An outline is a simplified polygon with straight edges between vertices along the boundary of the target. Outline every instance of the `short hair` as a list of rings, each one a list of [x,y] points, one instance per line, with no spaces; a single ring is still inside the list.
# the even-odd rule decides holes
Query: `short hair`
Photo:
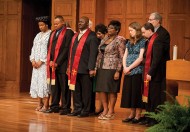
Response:
[[[48,25],[48,28],[52,28],[51,27],[50,17],[48,16],[39,16],[41,17],[37,17],[35,18],[37,22],[43,22]]]
[[[136,40],[132,37],[130,35],[130,42],[134,43],[135,42],[142,38],[141,25],[137,22],[133,22],[129,24],[129,28],[130,27],[136,31],[136,35],[134,36],[136,36]]]
[[[81,19],[84,19],[87,24],[89,25],[89,18],[86,16],[82,16]]]
[[[155,20],[159,20],[160,24],[162,24],[162,17],[158,12],[154,12],[149,15],[153,15]]]
[[[54,19],[60,19],[61,21],[65,21],[64,20],[63,16],[59,15],[58,15],[54,17],[56,18]]]
[[[142,27],[144,27],[146,31],[147,30],[152,30],[150,31],[154,32],[154,26],[150,23],[149,22],[145,23]]]
[[[114,26],[115,30],[119,31],[117,33],[118,35],[121,29],[121,23],[117,20],[113,20],[109,22],[111,23],[108,24],[108,28],[110,25]]]
[[[101,32],[102,34],[106,34],[107,32],[107,27],[103,24],[99,23],[101,24],[99,24],[95,26],[95,30],[96,34],[97,32]]]

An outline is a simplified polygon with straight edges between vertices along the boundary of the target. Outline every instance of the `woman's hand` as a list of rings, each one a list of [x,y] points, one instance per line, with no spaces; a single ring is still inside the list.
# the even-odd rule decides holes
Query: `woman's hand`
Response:
[[[32,67],[35,68],[36,68],[36,61],[33,60],[32,63]]]
[[[90,77],[93,77],[94,76],[95,70],[90,70],[89,73]]]
[[[120,74],[117,70],[114,75],[114,80],[118,80],[120,75]]]
[[[44,63],[43,62],[39,60],[36,64],[36,68],[42,67],[40,66]]]
[[[130,69],[128,67],[124,67],[123,71],[125,75],[131,74],[130,73]]]

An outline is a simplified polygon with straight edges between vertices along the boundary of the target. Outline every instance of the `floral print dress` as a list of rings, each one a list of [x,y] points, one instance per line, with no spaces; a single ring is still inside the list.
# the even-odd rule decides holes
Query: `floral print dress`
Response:
[[[34,68],[33,68],[31,81],[30,92],[31,97],[34,98],[41,97],[39,98],[48,97],[49,92],[50,92],[47,84],[47,80],[46,65],[47,50],[47,46],[49,38],[51,32],[49,29],[46,33],[42,32],[38,33],[34,39],[33,44],[32,51],[31,49],[30,61],[34,60],[34,61],[38,62],[39,60],[43,62],[42,65],[38,69]]]

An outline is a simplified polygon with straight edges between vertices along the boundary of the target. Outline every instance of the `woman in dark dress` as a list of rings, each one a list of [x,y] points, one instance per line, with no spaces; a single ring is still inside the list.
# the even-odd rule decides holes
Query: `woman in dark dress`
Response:
[[[105,38],[107,33],[107,27],[103,24],[99,23],[101,24],[99,24],[95,26],[95,31],[96,35],[99,40],[100,43],[101,41],[101,40]],[[97,93],[99,97],[99,109],[96,113],[95,111],[95,115],[99,115],[102,111],[103,113],[103,105],[100,99],[100,95]],[[94,90],[96,86],[96,77],[94,77],[93,86]]]
[[[138,123],[140,119],[141,115],[142,99],[142,93],[141,89],[142,83],[142,73],[143,67],[141,63],[143,59],[143,55],[145,48],[145,39],[142,38],[141,27],[141,25],[140,24],[136,22],[131,22],[133,23],[129,24],[129,28],[130,38],[126,45],[126,49],[125,52],[123,59],[123,71],[125,75],[124,80],[123,88],[122,93],[121,103],[121,107],[126,108],[130,108],[130,115],[122,122],[128,122],[132,121],[132,123]]]
[[[119,32],[121,27],[121,23],[119,21],[113,20],[109,23],[108,28],[108,36],[104,38],[99,46],[99,52],[97,58],[96,66],[97,72],[97,76],[96,91],[100,93],[100,98],[104,109],[102,113],[98,118],[99,119],[104,119],[106,120],[113,119],[115,113],[114,109],[117,98],[117,93],[119,92],[120,88],[120,82],[122,71],[122,59],[124,54],[125,42],[125,38],[117,35]],[[110,107],[109,108],[108,110],[108,103]]]

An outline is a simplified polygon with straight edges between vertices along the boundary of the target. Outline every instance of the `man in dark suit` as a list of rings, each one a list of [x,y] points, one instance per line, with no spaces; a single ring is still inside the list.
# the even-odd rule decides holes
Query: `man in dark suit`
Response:
[[[143,81],[144,79],[143,96],[143,102],[147,103],[146,104],[146,111],[151,112],[156,112],[156,110],[157,106],[163,103],[162,96],[162,92],[164,92],[162,87],[163,87],[162,81],[164,80],[165,82],[166,76],[165,72],[166,70],[166,66],[165,66],[167,59],[167,52],[168,52],[165,48],[164,42],[160,40],[158,33],[154,32],[154,28],[152,24],[151,23],[148,23],[144,24],[141,30],[144,37],[148,39],[147,43],[146,44],[146,50],[144,56],[145,59],[144,64],[144,76]],[[147,119],[145,122],[143,122],[144,125],[146,123],[147,126],[151,126],[155,124],[156,122],[155,120],[148,118]]]
[[[165,61],[164,61],[165,63],[163,68],[162,71],[163,74],[166,74],[166,61],[170,60],[170,35],[168,31],[161,25],[162,23],[162,16],[157,12],[155,12],[150,14],[148,22],[152,24],[154,27],[154,33],[155,31],[158,35],[159,42],[160,40],[164,46],[164,51]],[[163,104],[164,102],[165,100],[166,102],[166,92],[165,94],[166,88],[166,75],[164,75],[162,79],[162,91],[161,100]]]
[[[66,28],[64,20],[62,16],[56,16],[54,20],[54,24],[55,30],[51,33],[48,46],[47,68],[47,70],[48,80],[51,86],[51,93],[52,99],[50,109],[47,110],[46,113],[51,113],[53,112],[58,113],[60,108],[59,103],[61,98],[61,104],[62,102],[60,114],[63,115],[70,113],[71,109],[70,110],[71,102],[71,93],[68,86],[68,77],[66,73],[68,61],[69,49],[72,38],[74,34],[72,30]]]
[[[69,82],[69,86],[72,91],[73,89],[73,97],[74,111],[70,114],[67,115],[71,116],[85,117],[89,116],[92,99],[92,78],[95,72],[94,67],[95,69],[96,58],[98,50],[98,43],[99,43],[95,33],[88,28],[89,24],[89,18],[87,17],[81,17],[79,20],[78,26],[80,31],[79,33],[76,33],[72,40],[72,42],[70,50],[70,56],[68,70]]]

